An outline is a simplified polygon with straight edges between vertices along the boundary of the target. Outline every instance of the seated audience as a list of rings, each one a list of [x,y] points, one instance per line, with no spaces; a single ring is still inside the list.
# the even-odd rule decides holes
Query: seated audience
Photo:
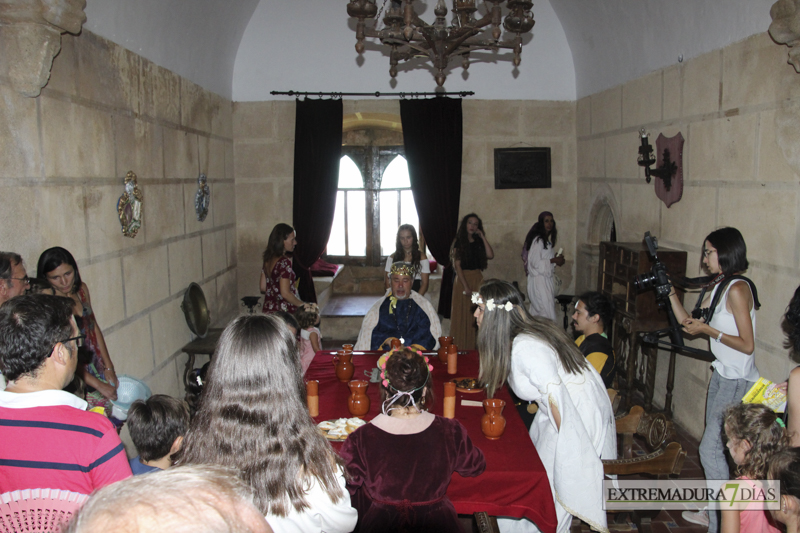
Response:
[[[590,291],[580,296],[575,306],[575,311],[573,315],[573,328],[582,334],[575,342],[581,352],[602,377],[606,388],[612,388],[615,372],[615,356],[611,342],[605,330],[609,330],[614,316],[614,305],[608,298],[596,291]]]
[[[340,451],[348,466],[348,486],[359,515],[358,532],[394,532],[409,531],[458,533],[462,531],[454,506],[445,494],[454,471],[467,478],[481,475],[486,465],[483,453],[474,445],[461,422],[431,414],[427,408],[433,404],[431,366],[422,354],[405,348],[390,354],[381,373],[382,413],[350,435]]]
[[[30,281],[27,275],[22,259],[20,255],[12,252],[0,252],[0,305],[14,297],[24,294],[29,285]]]
[[[546,471],[553,494],[558,522],[557,532],[562,533],[569,530],[574,515],[598,530],[607,530],[606,514],[603,508],[603,467],[601,459],[616,459],[616,426],[611,404],[601,377],[561,329],[550,318],[532,317],[522,304],[522,296],[512,284],[498,280],[488,280],[481,286],[477,300],[478,348],[480,360],[479,380],[486,384],[487,397],[492,397],[495,391],[507,381],[519,399],[538,402],[538,411],[530,428],[530,435]]]
[[[172,457],[180,448],[190,422],[189,410],[185,402],[167,395],[154,395],[146,400],[137,400],[131,406],[128,414],[127,423],[131,438],[139,454],[129,461],[134,476],[170,467],[172,463]]]
[[[440,322],[437,314],[431,303],[411,289],[414,274],[414,270],[410,263],[398,262],[391,266],[391,292],[376,302],[367,313],[364,318],[355,349],[360,350],[378,350],[387,339],[398,338],[406,346],[417,345],[427,350],[438,349],[438,337],[442,335]]]
[[[800,533],[800,448],[791,447],[774,455],[769,464],[769,479],[780,481],[780,488],[781,492],[779,509],[770,511],[771,516],[777,521],[785,525],[786,533]]]
[[[82,280],[76,261],[69,251],[60,247],[54,247],[44,251],[39,258],[37,266],[37,278],[48,280],[56,296],[69,297],[73,303],[73,310],[81,333],[84,337],[84,348],[87,355],[87,361],[81,361],[78,367],[78,373],[85,384],[85,398],[91,408],[100,407],[106,410],[106,414],[110,414],[110,400],[116,400],[118,381],[103,335],[94,312],[88,287]]]
[[[199,407],[177,457],[177,464],[217,464],[235,468],[241,477],[254,491],[255,503],[275,531],[350,532],[355,526],[358,514],[351,506],[345,484],[342,460],[337,456],[310,416],[306,406],[306,394],[295,339],[279,318],[268,315],[246,315],[233,320],[223,331],[210,366],[208,380],[203,390]]]
[[[144,476],[137,476],[101,489],[90,498],[71,522],[68,533],[105,533],[109,532],[126,533],[199,533],[203,532],[224,533],[271,533],[271,529],[263,516],[254,505],[252,492],[242,481],[237,478],[234,471],[223,467],[206,465],[178,467]]]
[[[70,299],[47,295],[23,295],[9,300],[0,307],[0,367],[9,383],[5,391],[0,392],[0,493],[27,488],[55,488],[89,494],[101,487],[130,476],[131,472],[123,446],[112,424],[105,416],[87,411],[87,402],[62,390],[72,380],[78,361],[78,348],[83,340],[72,314],[73,306]]]

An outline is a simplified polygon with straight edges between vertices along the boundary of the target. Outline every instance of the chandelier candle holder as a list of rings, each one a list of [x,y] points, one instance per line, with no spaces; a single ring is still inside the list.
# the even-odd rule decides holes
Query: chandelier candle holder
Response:
[[[347,6],[348,15],[357,19],[355,48],[358,54],[364,54],[366,38],[376,38],[384,45],[390,47],[389,57],[391,78],[396,78],[398,62],[420,57],[429,59],[435,70],[434,77],[438,86],[443,86],[446,78],[445,70],[451,61],[460,56],[463,70],[468,70],[471,52],[482,50],[496,51],[502,48],[513,50],[513,63],[516,68],[521,62],[522,34],[530,32],[535,23],[531,10],[533,2],[526,0],[485,0],[486,14],[481,18],[476,20],[477,0],[452,0],[452,24],[448,26],[446,20],[448,9],[445,0],[437,0],[434,12],[436,18],[434,24],[428,24],[419,18],[414,7],[415,0],[385,0],[381,11],[386,10],[383,20],[384,27],[378,30],[377,21],[371,26],[367,26],[366,19],[378,19],[378,7],[375,0],[350,0]],[[501,22],[504,29],[513,36],[501,41]],[[505,4],[509,12],[503,20],[501,7]]]

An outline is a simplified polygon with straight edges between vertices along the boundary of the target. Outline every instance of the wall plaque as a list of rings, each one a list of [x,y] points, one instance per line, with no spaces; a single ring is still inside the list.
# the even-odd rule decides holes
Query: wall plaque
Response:
[[[495,172],[495,189],[544,188],[551,188],[551,147],[525,147],[523,148],[498,148],[494,150]]]

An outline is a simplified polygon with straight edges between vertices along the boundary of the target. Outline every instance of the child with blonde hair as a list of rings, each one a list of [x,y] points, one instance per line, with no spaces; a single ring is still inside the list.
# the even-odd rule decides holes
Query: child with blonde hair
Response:
[[[320,322],[320,312],[317,303],[305,303],[297,309],[294,315],[300,328],[300,338],[298,350],[304,375],[313,360],[316,353],[321,350],[321,341],[322,337],[318,326]]]
[[[764,405],[756,404],[737,404],[727,408],[724,419],[724,429],[728,440],[727,447],[740,475],[737,479],[746,481],[766,479],[769,472],[769,463],[773,456],[787,448],[789,441],[783,422],[774,411]],[[753,532],[780,533],[763,509],[761,502],[753,501],[744,509],[722,509],[721,533],[748,533]]]

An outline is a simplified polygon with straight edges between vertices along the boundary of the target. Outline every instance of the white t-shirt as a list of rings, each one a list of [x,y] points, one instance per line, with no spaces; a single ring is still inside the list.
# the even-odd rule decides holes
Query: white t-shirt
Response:
[[[420,259],[420,269],[416,273],[414,279],[417,280],[421,280],[421,273],[430,274],[430,265],[428,259]],[[392,256],[388,256],[387,258],[385,270],[388,274],[391,270],[391,267],[394,261],[393,262]]]
[[[332,502],[327,494],[315,478],[312,478],[306,492],[305,496],[311,507],[304,512],[298,513],[292,506],[288,516],[280,517],[270,514],[266,514],[266,519],[275,533],[348,533],[354,530],[357,520],[357,510],[351,506],[349,493],[346,488],[343,472],[339,469],[336,476],[337,482],[343,492],[343,497],[336,503]]]

